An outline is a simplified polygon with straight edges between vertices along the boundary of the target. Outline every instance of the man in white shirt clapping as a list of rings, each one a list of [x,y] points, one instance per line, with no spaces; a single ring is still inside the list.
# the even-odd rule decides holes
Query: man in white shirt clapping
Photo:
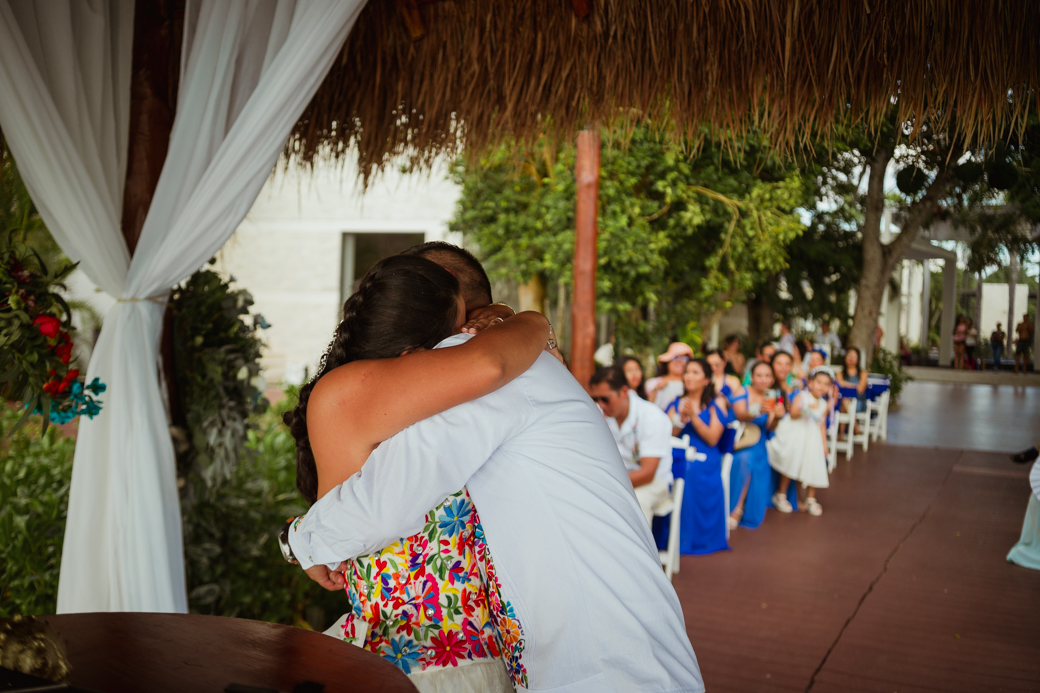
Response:
[[[655,405],[640,398],[628,387],[623,371],[615,366],[597,370],[590,380],[590,394],[603,412],[627,470],[642,512],[650,524],[656,508],[669,500],[670,485],[672,481],[671,460],[672,423],[667,415]]]

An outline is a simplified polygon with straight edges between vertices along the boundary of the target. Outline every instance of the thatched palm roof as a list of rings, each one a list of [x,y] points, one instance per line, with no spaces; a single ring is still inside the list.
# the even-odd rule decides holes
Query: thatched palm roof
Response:
[[[591,0],[592,11],[581,20],[578,15],[589,0],[370,0],[351,33],[338,61],[300,120],[290,146],[304,161],[321,152],[340,157],[352,139],[357,143],[363,171],[409,149],[423,158],[456,151],[461,141],[478,148],[506,133],[525,138],[541,132],[550,116],[557,132],[567,135],[591,122],[613,120],[619,113],[671,118],[680,133],[697,132],[705,125],[736,134],[755,126],[785,147],[797,146],[814,130],[825,131],[841,120],[878,123],[896,96],[903,116],[927,119],[936,127],[991,141],[1023,122],[1040,86],[1040,2],[1030,0]]]

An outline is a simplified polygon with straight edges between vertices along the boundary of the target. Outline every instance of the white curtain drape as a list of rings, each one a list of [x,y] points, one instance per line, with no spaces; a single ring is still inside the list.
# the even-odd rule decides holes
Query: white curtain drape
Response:
[[[125,172],[133,2],[0,1],[0,124],[44,220],[69,256],[81,260],[90,279],[120,299],[106,316],[87,374],[108,384],[101,415],[92,420],[80,420],[58,594],[58,612],[115,611],[185,612],[187,608],[174,458],[158,376],[158,351],[164,300],[172,286],[198,268],[224,243],[244,217],[275,164],[292,126],[325,76],[365,0],[189,0],[186,11],[181,80],[169,152],[133,258],[129,259],[119,226]]]

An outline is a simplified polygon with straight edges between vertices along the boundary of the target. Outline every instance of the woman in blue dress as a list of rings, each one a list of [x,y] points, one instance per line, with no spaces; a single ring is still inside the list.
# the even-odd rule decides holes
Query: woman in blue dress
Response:
[[[773,387],[775,381],[772,368],[768,362],[756,362],[751,373],[751,385],[746,391],[743,410],[738,406],[735,414],[747,424],[741,441],[748,437],[756,439],[751,444],[735,451],[730,476],[730,528],[738,526],[754,529],[761,525],[774,490],[774,482],[766,444],[777,424],[785,413],[783,399]],[[736,447],[742,447],[739,440]]]
[[[687,365],[683,380],[685,389],[684,394],[676,403],[683,426],[679,434],[683,438],[687,437],[690,448],[688,455],[681,515],[680,550],[682,554],[707,554],[729,548],[726,538],[726,501],[721,476],[722,455],[718,446],[724,430],[723,420],[729,415],[724,397],[715,398],[710,365],[702,358],[691,360]]]
[[[711,377],[715,392],[725,398],[728,406],[725,411],[720,410],[720,414],[726,414],[721,420],[725,430],[719,443],[719,449],[723,456],[734,453],[734,448],[736,431],[734,425],[739,415],[746,412],[747,395],[738,378],[725,372],[727,361],[721,351],[714,349],[706,352],[704,358],[711,369]]]

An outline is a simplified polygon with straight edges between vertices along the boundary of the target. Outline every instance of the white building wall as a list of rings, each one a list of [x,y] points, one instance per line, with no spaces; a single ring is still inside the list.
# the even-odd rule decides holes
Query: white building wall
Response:
[[[447,167],[442,165],[431,174],[408,175],[390,169],[364,192],[359,191],[355,167],[316,166],[312,172],[298,169],[277,172],[269,179],[243,222],[217,256],[217,269],[251,292],[255,300],[253,311],[262,314],[272,326],[262,334],[267,344],[263,362],[268,381],[300,378],[305,367],[312,373],[332,337],[341,310],[343,233],[422,233],[425,240],[447,240],[458,243],[461,239],[448,237],[447,225],[459,196],[459,187],[447,179]]]
[[[1005,333],[1012,334],[1015,326],[1023,314],[1027,312],[1028,300],[1028,286],[1021,284],[1015,286],[1015,324],[1008,326],[1009,304],[1009,284],[983,283],[982,288],[982,306],[979,331],[980,339],[988,340],[990,334],[994,331],[997,322],[1001,323]]]

